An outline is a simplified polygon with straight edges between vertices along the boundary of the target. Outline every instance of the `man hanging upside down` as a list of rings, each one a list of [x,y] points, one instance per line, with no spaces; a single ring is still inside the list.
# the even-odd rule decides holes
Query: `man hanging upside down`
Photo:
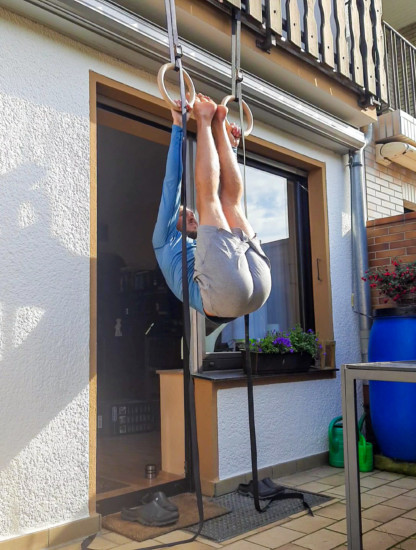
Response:
[[[197,210],[199,215],[199,225],[192,210],[186,211],[187,261],[190,306],[217,323],[229,321],[259,309],[268,298],[271,288],[270,262],[262,250],[259,242],[241,207],[243,183],[233,148],[238,146],[239,138],[235,126],[225,124],[228,107],[218,105],[207,96],[198,93],[192,110],[197,124],[197,139],[195,177]],[[152,240],[157,260],[169,287],[176,296],[182,300],[182,281],[181,244],[182,216],[180,202],[180,185],[182,174],[181,146],[182,140],[182,114],[172,109],[173,125],[161,201]]]

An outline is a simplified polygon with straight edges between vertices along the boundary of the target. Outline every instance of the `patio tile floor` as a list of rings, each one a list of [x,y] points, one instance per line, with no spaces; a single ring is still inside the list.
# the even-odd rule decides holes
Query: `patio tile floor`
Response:
[[[195,542],[174,547],[179,550],[211,550],[216,547],[226,550],[346,550],[346,519],[344,473],[342,469],[323,466],[274,480],[289,486],[318,491],[334,497],[332,501],[314,509],[314,518],[302,512],[221,543],[216,543],[200,537]],[[362,482],[361,486],[364,550],[416,550],[416,477],[405,476],[376,470],[370,473],[361,474]],[[89,546],[90,550],[130,550],[189,538],[190,534],[184,531],[175,531],[155,539],[139,543],[103,529]],[[80,550],[82,541],[74,541],[69,544],[55,548],[57,550]]]

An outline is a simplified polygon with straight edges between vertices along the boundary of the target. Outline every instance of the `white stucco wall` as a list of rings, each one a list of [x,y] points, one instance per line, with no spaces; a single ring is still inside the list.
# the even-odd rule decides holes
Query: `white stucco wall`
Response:
[[[0,440],[0,540],[88,516],[89,306],[89,70],[94,71],[158,96],[154,76],[120,63],[0,8],[0,191],[1,203],[0,230],[0,372],[2,436]],[[326,430],[330,419],[340,412],[340,385],[338,379],[256,387],[255,395],[259,445],[259,465],[275,464],[326,450]],[[332,281],[337,362],[358,360],[358,335],[349,300],[350,280],[349,201],[340,157],[298,139],[258,124],[255,131],[261,137],[327,162]],[[220,478],[224,478],[250,470],[244,388],[220,392],[218,401]]]
[[[0,441],[0,540],[88,516],[88,481],[89,459],[88,445],[89,389],[89,164],[89,71],[92,70],[154,94],[157,90],[154,77],[111,59],[45,28],[0,9],[0,231],[0,415],[2,427]]]

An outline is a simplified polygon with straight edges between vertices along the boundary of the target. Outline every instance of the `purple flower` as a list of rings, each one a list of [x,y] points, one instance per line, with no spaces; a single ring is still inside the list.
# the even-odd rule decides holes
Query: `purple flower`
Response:
[[[289,338],[279,337],[273,341],[273,345],[281,345],[290,348],[291,346],[291,342]]]

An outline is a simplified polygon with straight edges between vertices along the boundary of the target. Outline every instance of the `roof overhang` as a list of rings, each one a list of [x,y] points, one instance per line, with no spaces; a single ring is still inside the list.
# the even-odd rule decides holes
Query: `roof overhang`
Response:
[[[104,0],[0,0],[0,5],[28,18],[36,21],[72,38],[135,66],[156,74],[160,65],[168,60],[168,38],[165,30],[132,13]],[[365,145],[364,133],[323,111],[289,94],[251,74],[244,73],[243,92],[245,98],[252,108],[255,118],[288,132],[339,153],[359,149]],[[181,40],[187,70],[191,75],[197,87],[216,97],[230,93],[231,66],[228,62],[188,42]]]

